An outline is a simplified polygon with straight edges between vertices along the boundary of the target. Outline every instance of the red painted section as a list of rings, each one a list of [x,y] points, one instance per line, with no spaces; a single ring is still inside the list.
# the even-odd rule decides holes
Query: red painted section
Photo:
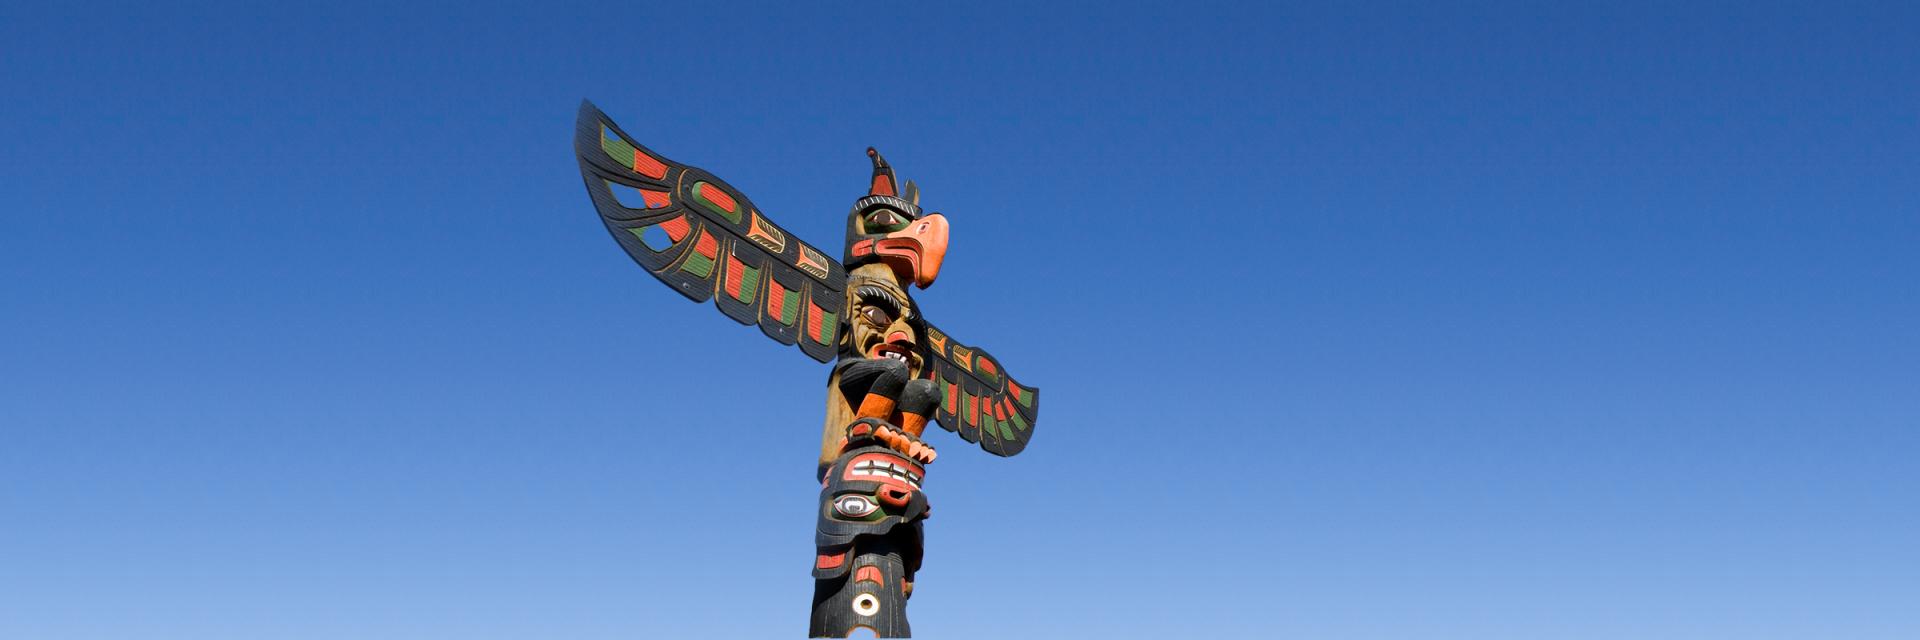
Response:
[[[809,309],[808,313],[807,326],[808,336],[818,342],[821,336],[821,325],[823,318],[824,310],[816,304],[811,301],[808,302]]]
[[[870,239],[857,242],[851,248],[851,255],[858,257],[870,254],[873,250],[874,241]]]
[[[660,225],[668,234],[673,243],[679,243],[688,233],[690,229],[690,224],[684,215],[665,222]]]
[[[872,582],[884,587],[885,584],[882,572],[876,566],[863,566],[856,570],[854,578],[854,582]]]
[[[953,407],[957,415],[961,409],[959,406],[959,384],[949,383],[947,386],[947,391],[948,399],[945,405]]]
[[[710,259],[715,258],[717,251],[717,242],[712,234],[702,234],[696,244],[696,250],[703,256]]]
[[[725,288],[728,295],[738,301],[740,294],[741,279],[744,275],[745,264],[736,257],[730,254],[727,263]]]
[[[978,361],[977,368],[989,374],[998,374],[997,368],[992,361],[985,358],[980,358]]]
[[[655,179],[663,179],[667,166],[648,155],[644,152],[636,149],[634,154],[633,169],[637,172]]]
[[[730,213],[737,211],[737,202],[728,194],[722,190],[708,183],[699,184],[700,196],[714,203]]]
[[[666,192],[661,191],[641,190],[644,202],[648,208],[661,208],[667,206],[671,203],[670,195]]]
[[[781,312],[784,306],[784,298],[787,294],[785,289],[777,284],[770,282],[768,288],[767,316],[779,320],[781,317]]]
[[[874,244],[874,251],[884,263],[888,265],[902,282],[917,282],[921,269],[921,246],[917,239],[888,237],[880,240]]]
[[[1005,387],[1012,396],[1014,400],[1020,400],[1022,392],[1019,386],[1014,384],[1010,379],[1005,381]]]
[[[870,191],[870,195],[896,196],[892,181],[886,176],[882,175],[880,176],[875,176]]]
[[[910,502],[912,495],[912,490],[892,487],[883,487],[876,494],[880,501],[890,506],[897,508],[905,507]]]
[[[829,555],[817,555],[816,567],[820,569],[833,569],[842,565],[846,558],[846,552]]]

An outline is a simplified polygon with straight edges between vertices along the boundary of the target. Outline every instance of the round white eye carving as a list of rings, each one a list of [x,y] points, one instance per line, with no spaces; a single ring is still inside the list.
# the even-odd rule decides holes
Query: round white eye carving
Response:
[[[851,518],[862,518],[872,513],[877,509],[877,505],[870,499],[864,496],[856,495],[845,495],[835,500],[833,506],[836,512],[843,516]]]
[[[857,614],[863,616],[871,616],[878,612],[879,606],[878,599],[873,595],[869,593],[863,593],[856,596],[852,602],[852,610]]]

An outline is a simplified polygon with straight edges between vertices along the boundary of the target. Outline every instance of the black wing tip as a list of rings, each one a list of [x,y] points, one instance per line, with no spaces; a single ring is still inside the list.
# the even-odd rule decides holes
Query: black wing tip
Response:
[[[603,112],[589,100],[583,98],[577,113],[577,127],[584,129],[590,124],[596,125],[600,122],[605,120],[605,116]]]

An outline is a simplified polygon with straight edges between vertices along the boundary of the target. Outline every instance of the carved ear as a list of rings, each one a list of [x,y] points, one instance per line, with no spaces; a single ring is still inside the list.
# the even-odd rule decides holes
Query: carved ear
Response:
[[[919,190],[916,183],[909,179],[905,184],[903,192],[903,199],[917,206],[919,205]]]

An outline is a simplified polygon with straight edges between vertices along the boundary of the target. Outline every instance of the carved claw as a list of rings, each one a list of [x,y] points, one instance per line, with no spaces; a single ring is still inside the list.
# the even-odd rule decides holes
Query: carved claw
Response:
[[[851,450],[872,441],[876,441],[908,458],[924,464],[931,463],[937,456],[937,452],[932,447],[913,435],[890,423],[874,418],[862,418],[849,425],[847,438],[842,445],[842,451]]]

